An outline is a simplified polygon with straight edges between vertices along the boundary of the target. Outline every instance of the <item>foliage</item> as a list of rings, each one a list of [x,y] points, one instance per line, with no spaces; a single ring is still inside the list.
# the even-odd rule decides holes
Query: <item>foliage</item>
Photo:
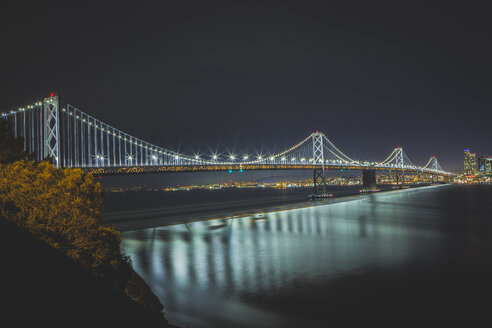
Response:
[[[11,124],[7,121],[4,120],[0,122],[0,163],[12,163],[19,160],[24,159],[29,159],[32,157],[23,151],[24,143],[24,138],[18,138],[16,139],[13,133]]]
[[[63,252],[92,273],[106,279],[115,289],[124,293],[133,300],[158,313],[162,311],[162,305],[146,283],[132,270],[129,258],[121,254],[119,233],[111,227],[100,225],[100,217],[102,210],[103,190],[99,183],[95,183],[90,175],[86,175],[79,169],[64,169],[56,168],[50,163],[53,159],[47,159],[40,163],[32,163],[33,155],[23,151],[24,142],[22,138],[16,139],[13,134],[11,124],[1,122],[0,127],[0,215],[26,229],[51,246]]]
[[[94,183],[92,177],[83,173],[80,169],[58,169],[47,162],[36,163],[22,160],[5,166],[0,163],[0,208],[2,216],[29,230],[50,245],[60,250],[97,275],[110,279],[115,282],[115,288],[123,290],[131,275],[131,269],[125,257],[121,254],[119,246],[120,242],[119,234],[113,228],[100,225],[100,217],[102,209],[103,190],[99,183]]]

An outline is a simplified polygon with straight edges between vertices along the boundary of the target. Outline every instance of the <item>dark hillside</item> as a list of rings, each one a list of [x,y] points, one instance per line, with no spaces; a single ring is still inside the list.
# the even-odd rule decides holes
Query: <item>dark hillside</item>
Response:
[[[50,247],[25,230],[0,217],[0,287],[1,293],[0,316],[0,327],[95,327],[99,326],[112,327],[171,327],[162,316],[134,302],[121,293],[112,290],[112,284],[85,271],[71,259],[59,251]]]

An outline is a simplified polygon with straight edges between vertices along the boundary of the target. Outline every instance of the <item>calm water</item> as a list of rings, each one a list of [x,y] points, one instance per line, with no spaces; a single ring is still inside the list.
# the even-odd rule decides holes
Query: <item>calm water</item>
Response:
[[[468,186],[446,185],[382,193],[328,205],[257,214],[240,218],[221,219],[122,232],[122,250],[132,258],[134,268],[150,285],[163,304],[166,318],[174,324],[190,327],[312,327],[371,326],[375,324],[397,327],[406,326],[479,326],[488,320],[492,296],[492,186]]]

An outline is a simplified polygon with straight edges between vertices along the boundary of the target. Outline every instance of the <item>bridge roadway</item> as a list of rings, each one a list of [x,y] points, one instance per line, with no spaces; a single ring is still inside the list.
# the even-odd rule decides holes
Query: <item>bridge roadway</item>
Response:
[[[114,167],[82,168],[85,172],[97,175],[126,175],[152,173],[175,173],[198,172],[211,172],[231,171],[277,170],[310,170],[321,169],[322,165],[304,164],[222,164],[212,165],[208,164],[198,165],[176,165],[154,166],[134,166]],[[402,168],[396,168],[377,166],[347,165],[325,165],[325,170],[330,171],[347,171],[351,170],[366,171],[373,170],[371,171],[393,172],[402,171]],[[404,173],[421,173],[440,176],[447,176],[451,174],[444,173],[426,169],[412,168],[404,168]]]

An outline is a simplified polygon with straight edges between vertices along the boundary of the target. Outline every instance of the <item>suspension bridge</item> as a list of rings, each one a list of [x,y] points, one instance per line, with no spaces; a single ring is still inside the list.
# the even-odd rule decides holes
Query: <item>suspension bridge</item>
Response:
[[[247,155],[239,156],[232,154],[224,157],[214,154],[207,158],[197,155],[190,155],[174,151],[152,144],[107,124],[69,104],[61,107],[58,95],[52,95],[34,103],[1,114],[1,118],[11,125],[15,138],[23,138],[25,152],[33,153],[38,162],[50,157],[56,167],[65,167],[80,168],[89,173],[101,175],[186,172],[260,170],[313,170],[314,195],[326,195],[326,184],[325,175],[327,170],[361,170],[363,175],[363,187],[368,190],[376,189],[376,171],[393,172],[400,184],[404,183],[404,173],[426,174],[443,180],[453,174],[443,170],[435,156],[431,156],[425,165],[415,165],[405,153],[402,147],[395,147],[384,160],[377,162],[354,160],[341,151],[321,131],[316,131],[295,145],[279,153],[251,157]]]

